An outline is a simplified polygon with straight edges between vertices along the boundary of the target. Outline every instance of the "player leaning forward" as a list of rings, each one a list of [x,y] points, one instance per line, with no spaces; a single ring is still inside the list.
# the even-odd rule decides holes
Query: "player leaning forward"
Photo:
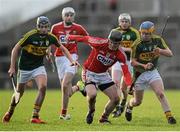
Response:
[[[162,79],[157,69],[157,65],[159,57],[162,56],[170,57],[174,55],[173,54],[172,52],[168,47],[162,37],[159,36],[154,34],[154,25],[153,23],[149,21],[144,21],[140,26],[140,33],[141,39],[136,41],[135,42],[132,49],[132,65],[134,66],[134,70],[135,70],[134,76],[137,76],[136,81],[134,87],[134,97],[130,99],[130,100],[127,106],[125,115],[127,120],[130,121],[132,120],[132,108],[138,106],[142,103],[144,92],[144,90],[150,86],[155,93],[157,97],[160,102],[169,124],[174,124],[177,122],[176,121],[172,114],[166,97],[164,93],[164,87]]]
[[[126,56],[124,52],[121,47],[119,47],[120,44],[122,39],[122,35],[119,31],[115,30],[112,30],[109,35],[109,39],[94,37],[88,36],[70,35],[68,38],[69,41],[80,41],[88,44],[92,49],[90,54],[85,62],[84,61],[83,67],[82,78],[85,83],[85,90],[87,94],[88,107],[89,109],[86,118],[86,122],[90,125],[93,121],[94,114],[95,110],[95,106],[97,93],[97,88],[101,90],[109,99],[99,120],[100,123],[111,123],[109,122],[108,118],[110,114],[118,103],[119,103],[119,97],[117,93],[116,86],[109,74],[108,70],[112,65],[118,61],[122,63],[121,67],[123,72],[124,79],[127,86],[130,86],[132,82],[131,76],[130,72],[128,68]]]
[[[19,59],[17,79],[17,90],[20,94],[21,98],[24,92],[25,85],[29,80],[33,79],[36,81],[38,88],[38,93],[37,97],[35,101],[34,108],[32,116],[31,123],[45,123],[44,121],[39,118],[39,112],[40,110],[45,97],[46,90],[47,84],[47,76],[45,68],[43,63],[43,59],[47,52],[48,47],[52,44],[54,44],[62,50],[72,64],[73,65],[77,63],[77,62],[72,60],[71,56],[67,49],[61,44],[59,43],[57,38],[52,34],[49,31],[50,27],[50,23],[48,18],[44,16],[41,16],[37,18],[37,28],[32,30],[25,34],[23,38],[16,44],[12,51],[11,56],[11,61],[10,68],[8,72],[11,77],[15,72],[15,67],[16,61],[18,57],[18,52],[21,50],[20,58]],[[9,122],[14,112],[15,108],[17,104],[15,101],[15,98],[13,94],[12,99],[8,110],[5,114],[2,120],[4,122]]]

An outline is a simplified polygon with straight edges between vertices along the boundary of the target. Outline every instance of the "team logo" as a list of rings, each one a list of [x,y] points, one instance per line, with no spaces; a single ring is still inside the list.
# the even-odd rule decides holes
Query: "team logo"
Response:
[[[60,43],[65,44],[67,43],[66,38],[66,36],[64,35],[60,35],[59,38]]]
[[[100,54],[97,55],[97,60],[98,60],[103,64],[106,66],[108,66],[113,65],[111,64],[115,61],[112,59],[107,57]]]
[[[122,36],[122,40],[125,40],[125,37],[127,36],[123,35]]]
[[[130,38],[130,35],[126,35],[126,39],[129,40],[130,40],[131,36]]]

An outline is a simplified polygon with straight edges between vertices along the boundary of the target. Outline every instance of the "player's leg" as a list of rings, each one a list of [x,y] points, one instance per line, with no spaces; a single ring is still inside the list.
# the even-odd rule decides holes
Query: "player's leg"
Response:
[[[121,66],[119,62],[116,62],[112,67],[111,73],[112,79],[115,83],[117,87],[116,86],[118,94],[120,96],[121,95],[120,86],[121,76],[122,78]]]
[[[72,82],[73,78],[77,71],[77,66],[70,66],[71,64],[68,59],[64,56],[60,57],[56,57],[56,59],[55,59],[58,72],[58,76],[61,84],[62,98],[62,106],[60,114],[60,119],[69,120],[70,118],[70,116],[66,114],[67,112],[68,105],[69,101],[69,96],[71,96],[73,91],[72,90]],[[72,54],[72,56],[73,60],[77,60],[78,56],[76,54]]]
[[[39,118],[39,113],[41,109],[46,93],[47,83],[47,76],[44,66],[42,66],[34,70],[33,74],[33,78],[34,78],[36,83],[38,87],[38,93],[34,104],[34,108],[33,109],[31,122],[34,123],[46,123]]]
[[[106,95],[108,96],[109,100],[105,106],[104,111],[102,114],[102,115],[99,121],[101,123],[110,123],[110,121],[108,121],[108,118],[110,114],[114,109],[119,102],[119,97],[117,93],[116,86],[113,82],[109,82],[111,83],[104,84],[99,86],[100,90]]]
[[[111,73],[112,79],[115,83],[116,85],[118,95],[121,96],[122,92],[121,94],[120,84],[122,76],[121,67],[119,62],[116,62],[112,67]],[[121,115],[121,111],[120,102],[116,107],[114,111],[112,112],[112,116],[115,117],[119,117]]]
[[[62,119],[69,120],[70,118],[69,114],[68,116],[67,113],[68,105],[69,101],[69,97],[72,87],[72,81],[74,76],[75,75],[69,72],[66,72],[62,81],[62,86],[61,84],[62,88],[62,105],[60,119]]]
[[[17,89],[17,92],[21,93],[20,94],[20,100],[23,95],[25,86],[28,81],[32,79],[32,71],[29,71],[19,70],[17,76],[17,87],[16,85]],[[12,117],[13,114],[16,106],[17,104],[15,102],[15,98],[13,94],[10,105],[8,110],[3,117],[2,121],[5,122],[9,122],[11,117]]]
[[[142,102],[144,93],[144,90],[134,90],[134,94],[133,98],[130,99],[126,106],[125,111],[125,116],[127,121],[131,121],[132,119],[132,113],[133,107],[139,106]],[[141,88],[139,87],[135,86],[137,87],[135,88]]]
[[[88,112],[86,116],[86,121],[89,125],[90,124],[94,121],[93,120],[95,109],[95,105],[96,101],[97,91],[95,84],[96,83],[90,82],[88,83],[86,83],[85,89],[87,94],[86,99],[87,97],[88,107]]]
[[[16,107],[19,102],[17,103],[15,103],[15,98],[13,93],[11,100],[8,111],[6,112],[2,119],[2,122],[5,123],[9,122],[13,114]],[[20,94],[20,98],[23,96],[25,85],[27,83],[17,83],[17,92],[21,93]],[[18,100],[20,101],[20,99]]]
[[[118,117],[123,113],[127,99],[128,94],[127,91],[127,87],[123,79],[123,78],[122,76],[120,87],[122,93],[121,96],[121,100],[119,104],[118,102],[118,106],[117,104],[115,111],[113,111],[113,116],[114,118]]]
[[[176,121],[171,112],[169,104],[167,98],[164,93],[164,88],[162,79],[160,77],[158,78],[156,79],[158,80],[153,80],[150,84],[151,87],[155,93],[161,104],[163,110],[167,119],[169,124],[176,124]]]
[[[122,96],[120,97],[122,97],[121,101],[119,105],[119,112],[118,113],[122,114],[125,108],[125,105],[127,100],[128,94],[127,89],[127,85],[126,85],[123,77],[122,76],[121,81],[120,87],[122,92]],[[130,62],[128,60],[127,64],[128,62],[128,67],[132,76],[133,76],[133,67],[132,67]]]

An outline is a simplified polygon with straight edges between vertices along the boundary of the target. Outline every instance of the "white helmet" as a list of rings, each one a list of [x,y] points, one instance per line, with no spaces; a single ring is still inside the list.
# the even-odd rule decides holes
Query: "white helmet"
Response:
[[[121,19],[122,20],[125,19],[123,20],[128,20],[130,23],[131,25],[131,18],[130,14],[126,13],[121,13],[123,14],[120,14],[118,18],[118,20],[119,24]]]
[[[75,15],[75,10],[71,7],[65,7],[64,9],[63,7],[62,13],[62,17],[64,20],[65,14],[69,13],[72,13],[74,15],[73,18]]]

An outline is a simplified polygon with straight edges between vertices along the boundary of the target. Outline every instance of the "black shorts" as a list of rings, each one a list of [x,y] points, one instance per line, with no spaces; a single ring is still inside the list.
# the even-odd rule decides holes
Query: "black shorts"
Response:
[[[87,82],[89,83],[85,83],[85,87],[86,86],[90,84],[96,85],[95,86],[97,89],[97,87],[102,91],[103,91],[116,83],[113,82],[107,83],[99,85],[98,84],[97,86],[95,82]]]

